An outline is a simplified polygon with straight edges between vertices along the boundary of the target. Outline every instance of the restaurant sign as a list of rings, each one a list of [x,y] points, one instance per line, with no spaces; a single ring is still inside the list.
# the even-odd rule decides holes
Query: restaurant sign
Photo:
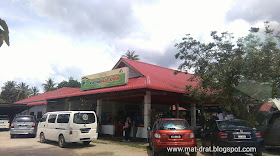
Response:
[[[82,77],[81,84],[81,90],[87,90],[96,89],[114,86],[123,85],[128,83],[128,78],[129,68],[127,67],[122,67],[124,68],[120,68],[109,71],[91,75],[86,76]]]

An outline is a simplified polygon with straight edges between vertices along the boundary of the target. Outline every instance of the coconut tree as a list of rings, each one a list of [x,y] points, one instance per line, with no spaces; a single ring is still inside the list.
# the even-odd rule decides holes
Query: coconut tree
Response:
[[[17,96],[16,100],[18,101],[29,97],[31,93],[31,90],[29,89],[29,85],[27,85],[23,82],[19,83],[16,87],[17,91]]]
[[[36,87],[32,87],[31,90],[31,95],[29,96],[34,96],[39,94],[39,89]]]
[[[139,55],[135,54],[135,51],[131,51],[127,50],[127,51],[124,56],[123,54],[122,57],[124,57],[128,59],[135,60],[140,60],[139,57]]]
[[[45,84],[42,84],[44,89],[44,93],[45,92],[51,91],[56,89],[55,85],[57,84],[53,82],[55,81],[54,80],[50,78],[48,80],[47,79]]]
[[[7,102],[7,103],[11,103],[15,101],[16,101],[17,95],[16,82],[14,81],[8,81],[6,82],[5,82],[3,87],[1,88],[2,90],[0,96],[0,98]]]
[[[0,18],[0,27],[1,25],[0,30],[0,47],[2,46],[3,42],[4,40],[8,46],[10,45],[9,40],[9,32],[8,27],[5,21]]]

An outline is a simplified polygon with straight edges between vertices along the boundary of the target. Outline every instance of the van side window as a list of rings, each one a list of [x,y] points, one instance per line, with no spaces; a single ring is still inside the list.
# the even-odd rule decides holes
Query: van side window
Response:
[[[57,123],[68,123],[69,121],[70,114],[59,114],[57,118]]]
[[[44,114],[41,120],[41,122],[45,122],[47,118],[47,113],[45,116]]]
[[[52,115],[49,115],[48,123],[55,123],[56,117],[58,115],[54,114],[50,114]]]

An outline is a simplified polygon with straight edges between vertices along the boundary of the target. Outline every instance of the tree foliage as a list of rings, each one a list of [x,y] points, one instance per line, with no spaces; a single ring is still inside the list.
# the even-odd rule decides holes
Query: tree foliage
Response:
[[[31,90],[31,95],[29,96],[34,96],[39,94],[39,89],[36,87],[32,87]]]
[[[139,55],[135,54],[135,51],[131,51],[127,50],[127,51],[124,56],[123,54],[122,57],[124,57],[128,59],[135,60],[140,60]]]
[[[42,84],[43,86],[44,92],[52,91],[58,88],[55,87],[56,84],[53,79],[49,78],[50,79],[46,80],[46,83]]]
[[[63,81],[59,83],[58,84],[57,88],[59,89],[60,88],[65,87],[80,88],[81,87],[81,83],[78,81],[73,79],[73,77],[71,77],[67,80],[69,81]]]
[[[198,81],[198,86],[188,86],[186,87],[192,97],[200,101],[211,99],[218,101],[226,108],[240,118],[247,119],[249,118],[248,112],[249,104],[255,102],[264,101],[279,96],[278,87],[279,89],[280,69],[280,59],[279,38],[273,35],[274,31],[270,28],[268,23],[266,23],[264,32],[260,33],[258,28],[252,28],[249,35],[238,39],[235,43],[233,34],[226,32],[219,34],[215,31],[211,32],[212,41],[208,43],[203,43],[195,39],[188,34],[181,40],[183,41],[174,45],[179,50],[175,57],[177,59],[183,60],[178,69],[184,72],[194,71],[194,75],[189,81]]]
[[[3,42],[4,40],[5,42],[8,46],[10,45],[9,38],[9,32],[8,27],[5,21],[0,18],[0,27],[1,25],[0,30],[0,47],[2,46]]]
[[[11,103],[30,97],[32,94],[32,89],[31,89],[28,87],[30,86],[23,82],[17,84],[15,81],[7,81],[1,89],[2,89],[0,96],[1,99],[7,103]]]

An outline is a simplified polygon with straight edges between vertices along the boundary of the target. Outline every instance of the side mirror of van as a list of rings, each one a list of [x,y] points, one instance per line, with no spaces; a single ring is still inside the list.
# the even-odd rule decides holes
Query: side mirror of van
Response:
[[[147,127],[147,130],[150,131],[151,131],[151,127]]]
[[[42,118],[41,118],[37,120],[40,122],[42,122]]]

